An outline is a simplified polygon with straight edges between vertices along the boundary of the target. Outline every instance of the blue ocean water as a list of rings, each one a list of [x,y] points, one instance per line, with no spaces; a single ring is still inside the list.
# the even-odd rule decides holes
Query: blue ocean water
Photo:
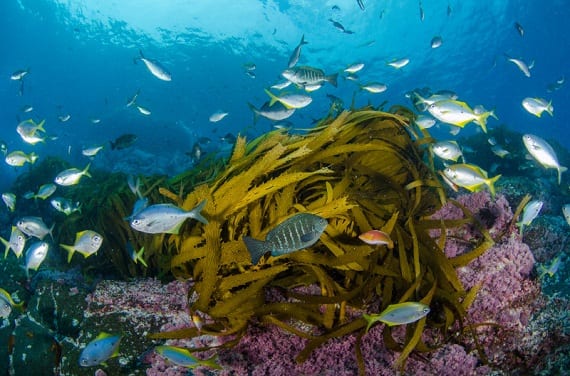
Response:
[[[568,148],[569,91],[564,83],[559,90],[548,92],[546,86],[569,76],[568,60],[570,43],[567,22],[570,12],[566,1],[484,1],[363,1],[365,9],[361,11],[356,0],[314,1],[238,1],[128,0],[119,2],[44,0],[16,0],[3,2],[3,37],[0,76],[5,78],[0,88],[2,140],[6,142],[9,150],[35,151],[39,156],[58,155],[81,168],[89,161],[81,155],[81,148],[108,142],[125,133],[137,134],[138,139],[133,149],[123,152],[112,152],[107,148],[95,165],[101,167],[120,164],[122,160],[136,161],[138,152],[146,167],[155,157],[157,173],[175,173],[193,162],[185,155],[200,136],[216,141],[228,132],[255,136],[271,129],[271,123],[263,119],[254,126],[247,101],[259,107],[268,99],[263,89],[282,80],[280,74],[303,34],[309,43],[303,47],[299,64],[317,67],[328,73],[339,72],[352,63],[361,62],[366,66],[358,74],[360,83],[379,82],[389,85],[387,91],[376,95],[359,90],[358,83],[340,78],[338,89],[328,85],[311,94],[313,102],[309,107],[299,110],[289,119],[298,127],[305,127],[326,114],[330,105],[327,93],[342,98],[348,108],[355,94],[355,106],[380,103],[412,105],[404,94],[415,88],[455,91],[464,102],[494,110],[500,121],[490,120],[490,129],[502,123],[515,130],[555,139]],[[18,121],[29,118],[46,119],[46,133],[56,139],[34,146],[25,144],[15,131]],[[523,97],[542,97],[553,102],[555,116],[534,117],[521,107]],[[148,57],[157,60],[172,73],[172,82],[159,81],[138,60],[140,50]],[[12,179],[25,169],[1,164],[2,190],[7,189]],[[505,54],[534,64],[529,78],[505,58]],[[152,111],[150,116],[141,115],[134,107],[126,108],[126,102],[139,89],[137,103]],[[30,68],[20,96],[20,81],[9,80],[14,71]],[[402,69],[395,69],[385,63],[407,57],[411,62]],[[208,122],[208,116],[220,110],[230,114],[218,123]],[[430,47],[433,36],[441,36],[444,44],[435,50]],[[255,63],[254,79],[246,74],[245,63]],[[342,33],[330,20],[337,21],[353,34]],[[471,124],[462,131],[462,137],[478,130]],[[514,26],[516,21],[524,28],[522,38]],[[24,105],[33,105],[33,112],[22,113]],[[67,122],[58,121],[58,116],[72,115]],[[90,122],[94,118],[102,120],[97,125]]]

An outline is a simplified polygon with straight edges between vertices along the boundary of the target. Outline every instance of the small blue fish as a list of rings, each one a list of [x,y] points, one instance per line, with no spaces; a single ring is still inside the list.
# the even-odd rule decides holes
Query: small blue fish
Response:
[[[167,345],[155,346],[155,351],[160,355],[172,363],[179,366],[190,368],[194,368],[200,366],[204,366],[209,367],[215,369],[222,369],[222,367],[216,363],[215,356],[209,359],[201,360],[193,356],[188,349],[182,348]]]
[[[389,305],[386,309],[379,314],[374,314],[370,315],[364,314],[363,316],[368,323],[366,330],[367,331],[375,322],[380,321],[390,326],[409,324],[417,321],[426,316],[430,311],[429,305],[417,302],[404,302],[406,303],[401,303]]]
[[[103,363],[109,359],[118,355],[120,341],[122,337],[118,335],[112,335],[108,333],[102,332],[82,350],[79,360],[79,365],[83,367],[96,366]]]

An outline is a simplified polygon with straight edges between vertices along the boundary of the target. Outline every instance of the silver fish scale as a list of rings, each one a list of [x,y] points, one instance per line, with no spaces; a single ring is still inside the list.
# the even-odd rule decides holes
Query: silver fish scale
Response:
[[[272,251],[278,253],[289,252],[293,249],[300,249],[305,247],[309,244],[314,243],[314,237],[306,239],[307,235],[313,233],[318,237],[326,225],[326,221],[320,217],[307,213],[301,213],[288,219],[269,232],[266,239],[272,246]],[[323,228],[323,222],[325,223]]]
[[[300,81],[307,84],[314,84],[319,83],[323,81],[325,77],[324,74],[316,70],[299,68],[299,69],[295,74],[299,80]]]

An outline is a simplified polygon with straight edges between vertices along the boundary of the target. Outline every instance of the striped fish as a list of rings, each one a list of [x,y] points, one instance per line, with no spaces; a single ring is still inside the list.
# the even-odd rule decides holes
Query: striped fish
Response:
[[[309,247],[317,242],[325,229],[328,223],[323,217],[308,213],[298,213],[278,225],[268,233],[265,241],[258,240],[250,237],[243,237],[245,245],[250,253],[253,264],[257,264],[262,256],[268,252],[273,256],[277,256],[289,253]]]
[[[320,69],[307,66],[300,66],[287,69],[282,72],[282,76],[286,79],[299,86],[309,86],[321,84],[324,84],[324,82],[328,82],[337,88],[337,79],[338,75],[337,73],[330,75],[325,75],[324,71]]]

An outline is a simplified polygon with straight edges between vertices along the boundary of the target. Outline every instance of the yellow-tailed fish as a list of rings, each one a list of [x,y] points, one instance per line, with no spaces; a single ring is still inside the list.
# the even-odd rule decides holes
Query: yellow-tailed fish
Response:
[[[0,318],[8,318],[12,311],[12,308],[16,308],[23,312],[24,308],[24,302],[15,303],[10,294],[5,289],[0,288]]]
[[[553,148],[543,139],[535,135],[525,134],[522,138],[525,146],[530,155],[541,165],[546,168],[555,168],[558,173],[558,184],[561,184],[561,174],[567,170],[567,168],[560,165],[556,154]]]
[[[551,263],[548,267],[541,265],[538,266],[538,271],[540,272],[539,277],[539,279],[543,278],[547,273],[551,279],[558,270],[561,264],[561,256],[559,255],[553,259]]]
[[[69,186],[73,185],[78,184],[83,176],[92,177],[88,171],[91,164],[89,163],[84,170],[80,170],[76,168],[72,168],[65,170],[58,174],[54,180],[56,184],[63,186]]]
[[[543,112],[545,111],[551,116],[553,116],[553,112],[554,110],[552,105],[552,101],[547,102],[545,99],[539,98],[534,98],[528,97],[523,99],[522,104],[523,108],[528,112],[540,118]]]
[[[47,199],[48,198],[56,191],[57,187],[57,186],[52,183],[47,183],[39,187],[38,192],[38,193],[34,195],[34,198],[39,198],[43,200]]]
[[[434,126],[436,122],[436,120],[429,116],[423,115],[418,115],[414,120],[415,124],[421,129],[428,129]]]
[[[60,244],[61,247],[68,251],[68,264],[71,260],[74,252],[80,253],[86,258],[93,254],[97,252],[103,242],[103,237],[95,231],[89,230],[85,230],[80,232],[77,232],[75,242],[73,245]]]
[[[10,249],[12,249],[17,258],[21,257],[22,254],[25,247],[26,242],[26,238],[23,232],[19,230],[16,226],[12,226],[11,233],[9,241],[7,241],[0,236],[0,241],[5,247],[5,253],[4,258],[6,258]]]
[[[16,195],[12,193],[8,192],[4,192],[6,193],[2,193],[2,199],[5,204],[10,211],[13,212],[15,211],[16,203]]]
[[[172,363],[179,366],[190,368],[194,368],[200,366],[205,366],[214,369],[222,369],[222,367],[216,363],[216,356],[205,360],[201,360],[192,355],[188,349],[173,346],[165,345],[155,346],[155,351],[160,355]]]
[[[431,149],[435,155],[444,160],[451,160],[457,162],[458,159],[463,157],[462,152],[457,142],[453,141],[440,141],[431,145]]]
[[[525,206],[521,215],[521,220],[517,224],[520,230],[521,236],[523,231],[524,226],[529,226],[532,222],[538,215],[543,205],[543,201],[537,200],[533,200],[529,202]]]
[[[49,248],[49,244],[42,241],[38,241],[30,246],[27,251],[26,254],[25,270],[27,278],[29,279],[29,269],[37,270],[47,256]]]
[[[406,303],[401,303],[389,305],[385,310],[378,314],[371,314],[373,315],[364,314],[363,316],[368,323],[366,331],[375,323],[379,321],[384,323],[389,326],[402,325],[416,322],[426,316],[431,311],[428,305],[418,302],[404,302]]]
[[[20,167],[27,163],[34,164],[38,158],[38,155],[32,151],[30,154],[26,154],[22,151],[14,151],[6,155],[5,160],[8,165],[16,167]]]
[[[432,116],[444,123],[451,124],[459,127],[463,127],[470,122],[474,122],[479,125],[486,134],[487,130],[487,118],[490,116],[497,118],[493,111],[486,111],[481,113],[477,113],[464,102],[453,100],[443,100],[441,101],[435,102],[428,106],[428,110]]]
[[[82,150],[82,155],[86,156],[91,158],[96,156],[98,152],[102,150],[105,147],[101,145],[101,146],[88,147],[83,149]]]
[[[485,185],[488,187],[492,197],[495,197],[495,191],[494,184],[502,175],[498,175],[492,178],[488,178],[486,171],[475,165],[469,164],[453,164],[444,169],[443,173],[451,182],[460,187],[467,189],[472,192],[480,191]]]
[[[108,333],[102,332],[83,349],[80,355],[79,362],[79,366],[85,367],[96,366],[102,364],[112,357],[118,356],[119,352],[119,345],[122,337],[119,335],[112,335]]]
[[[270,97],[270,101],[269,105],[272,106],[274,103],[279,102],[289,109],[296,109],[303,108],[307,106],[312,102],[312,98],[308,96],[300,94],[288,94],[277,96],[270,92],[269,90],[265,89],[266,94]]]

